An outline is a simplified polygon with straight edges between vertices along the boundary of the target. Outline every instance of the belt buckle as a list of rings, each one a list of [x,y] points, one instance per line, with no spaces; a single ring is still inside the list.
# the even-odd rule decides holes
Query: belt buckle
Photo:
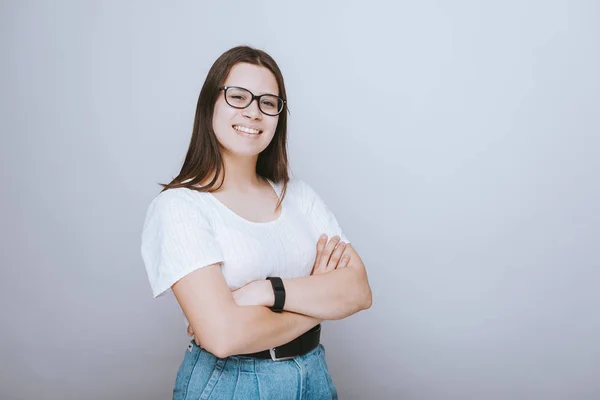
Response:
[[[279,359],[276,355],[276,347],[274,348],[270,348],[269,351],[271,358],[274,361],[280,361],[289,360],[294,358],[293,356],[283,357],[279,357]]]

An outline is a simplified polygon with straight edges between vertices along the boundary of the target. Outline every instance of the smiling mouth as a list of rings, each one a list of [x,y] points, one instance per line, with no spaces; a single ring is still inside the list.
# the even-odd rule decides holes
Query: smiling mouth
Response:
[[[251,128],[245,126],[239,125],[233,125],[232,128],[239,132],[256,135],[258,135],[262,134],[263,131],[257,129]]]

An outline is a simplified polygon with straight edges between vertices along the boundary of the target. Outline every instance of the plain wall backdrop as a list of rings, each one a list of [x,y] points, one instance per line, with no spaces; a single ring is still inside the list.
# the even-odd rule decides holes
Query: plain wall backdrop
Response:
[[[245,43],[266,50],[278,61],[286,80],[290,108],[289,149],[292,173],[312,185],[334,212],[367,266],[374,296],[372,309],[343,320],[325,322],[323,338],[332,375],[342,399],[600,399],[600,253],[600,3],[596,1],[367,1],[244,2],[172,1],[14,1],[0,4],[1,250],[0,399],[170,399],[174,378],[189,340],[174,296],[153,300],[140,255],[140,234],[147,206],[164,184],[178,173],[189,142],[197,98],[208,69],[221,52]]]

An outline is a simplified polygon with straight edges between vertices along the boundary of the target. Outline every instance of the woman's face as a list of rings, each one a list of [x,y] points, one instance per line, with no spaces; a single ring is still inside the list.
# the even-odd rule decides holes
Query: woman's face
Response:
[[[250,156],[256,156],[268,146],[274,136],[279,116],[270,116],[262,113],[257,105],[258,100],[254,100],[246,109],[239,109],[232,107],[225,101],[224,91],[221,91],[215,104],[212,123],[216,136],[224,151],[235,155]],[[232,86],[245,88],[255,95],[268,94],[279,95],[278,87],[275,77],[271,71],[264,67],[245,63],[240,63],[233,66],[223,86]],[[253,132],[260,131],[259,134],[247,132]]]

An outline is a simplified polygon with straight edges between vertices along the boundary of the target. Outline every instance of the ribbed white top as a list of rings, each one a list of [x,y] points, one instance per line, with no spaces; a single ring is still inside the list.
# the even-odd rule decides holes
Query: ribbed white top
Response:
[[[292,278],[310,275],[316,255],[316,244],[320,235],[326,233],[330,238],[336,234],[348,242],[333,214],[313,189],[302,180],[292,179],[289,183],[279,219],[263,223],[249,221],[236,214],[210,193],[202,193],[184,188],[170,189],[159,194],[153,199],[148,208],[142,234],[141,252],[154,298],[167,293],[173,284],[192,271],[221,261],[223,275],[230,288],[234,290],[250,282],[272,276]],[[282,185],[270,182],[277,194],[281,194]]]

